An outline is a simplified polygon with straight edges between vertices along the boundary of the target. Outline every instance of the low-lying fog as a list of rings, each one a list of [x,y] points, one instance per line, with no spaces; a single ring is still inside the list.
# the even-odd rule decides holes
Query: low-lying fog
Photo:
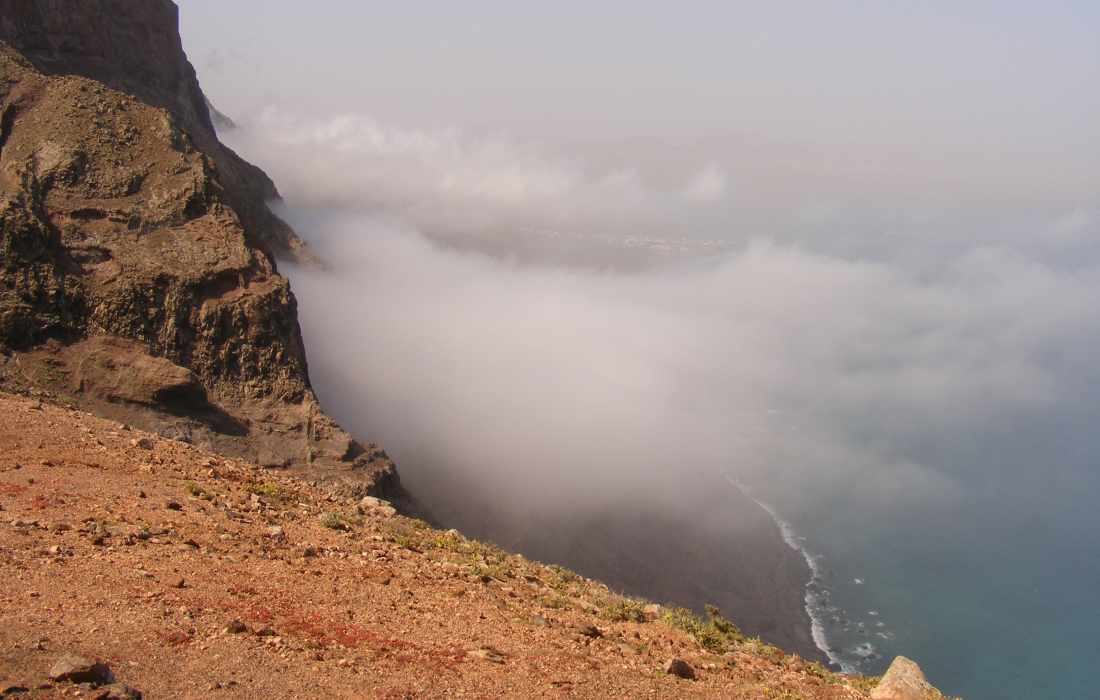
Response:
[[[644,184],[639,173],[602,173],[583,164],[583,154],[547,155],[534,145],[385,127],[361,116],[311,122],[270,111],[225,138],[267,168],[286,193],[284,215],[332,266],[323,271],[288,269],[300,302],[314,380],[325,401],[351,426],[386,443],[413,482],[422,480],[417,463],[458,472],[518,510],[596,508],[666,487],[695,470],[727,470],[804,508],[840,489],[868,510],[895,511],[929,499],[946,507],[966,495],[959,482],[1010,473],[1021,431],[1046,431],[1052,415],[1078,413],[1092,404],[1085,389],[1098,375],[1091,353],[1100,333],[1100,278],[1090,243],[1100,230],[1096,209],[1022,213],[1013,223],[976,210],[960,212],[961,223],[934,211],[926,228],[910,221],[884,231],[851,211],[853,240],[864,230],[866,251],[837,250],[810,235],[840,225],[844,212],[817,212],[820,228],[800,240],[745,225],[732,213],[727,236],[705,219],[725,193],[720,167],[708,165],[673,189]],[[702,237],[654,225],[663,218],[682,227],[699,218]],[[895,202],[899,219],[918,219],[927,212]],[[786,226],[805,212],[776,211],[776,226]],[[894,250],[875,239],[896,236]]]

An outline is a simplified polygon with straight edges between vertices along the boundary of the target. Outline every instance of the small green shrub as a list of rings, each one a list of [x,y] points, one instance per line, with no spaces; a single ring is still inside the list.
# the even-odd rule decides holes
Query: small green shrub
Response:
[[[567,608],[570,605],[568,599],[560,595],[547,595],[541,597],[539,600],[540,604],[544,607],[558,610]]]
[[[706,605],[707,620],[705,620],[686,608],[670,608],[663,617],[666,624],[686,632],[693,636],[702,647],[714,653],[724,653],[734,648],[745,640],[744,636],[732,622],[723,617],[715,606]]]
[[[872,691],[878,684],[882,677],[876,676],[851,675],[847,677],[850,685],[859,690],[866,692]]]
[[[285,492],[278,484],[272,483],[252,483],[245,487],[247,492],[261,496],[276,499],[281,499],[285,497]]]
[[[805,697],[800,693],[793,690],[785,689],[778,689],[766,688],[764,697],[768,700],[805,700]]]
[[[453,531],[444,531],[442,532],[437,532],[430,541],[432,547],[439,550],[461,554],[468,554],[472,549],[464,540],[461,535]]]
[[[213,500],[213,495],[193,481],[189,481],[185,483],[185,488],[189,495],[198,498],[209,500]]]
[[[508,579],[514,578],[514,573],[505,560],[494,562],[481,562],[473,564],[473,572],[475,576],[485,576],[502,581]]]
[[[393,533],[392,538],[393,542],[402,548],[417,551],[422,551],[422,541],[415,536],[403,533]]]
[[[645,602],[624,597],[610,601],[605,605],[601,611],[602,616],[609,620],[617,622],[634,622],[641,623],[647,621],[644,612]]]
[[[546,582],[548,586],[556,590],[563,590],[569,587],[570,584],[580,581],[580,576],[568,569],[557,565],[550,565],[548,568],[550,573]]]
[[[829,679],[833,675],[824,665],[817,661],[807,662],[805,668],[805,672],[809,675],[825,679]]]
[[[346,531],[351,529],[350,522],[342,515],[335,512],[325,512],[319,518],[322,526],[330,529],[337,530]]]

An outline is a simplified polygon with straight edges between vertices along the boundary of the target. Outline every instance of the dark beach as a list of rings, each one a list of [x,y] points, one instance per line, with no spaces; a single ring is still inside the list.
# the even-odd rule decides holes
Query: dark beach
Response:
[[[784,541],[776,522],[761,506],[722,479],[696,475],[694,480],[680,484],[676,494],[668,494],[670,505],[638,502],[633,509],[618,507],[568,520],[506,517],[491,503],[471,504],[467,498],[461,506],[439,502],[429,504],[434,515],[472,535],[489,539],[530,557],[567,566],[585,576],[602,580],[615,590],[665,604],[688,607],[702,614],[705,604],[715,605],[745,633],[811,660],[827,661],[813,641],[804,596],[811,573],[804,559]]]

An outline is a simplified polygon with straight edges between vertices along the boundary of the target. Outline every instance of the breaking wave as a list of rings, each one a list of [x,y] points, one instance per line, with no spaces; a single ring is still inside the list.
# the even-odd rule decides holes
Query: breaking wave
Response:
[[[811,622],[811,634],[816,647],[836,666],[846,674],[862,673],[861,662],[879,658],[876,648],[869,642],[862,643],[851,649],[849,656],[834,648],[830,643],[826,628],[826,620],[846,620],[844,612],[831,602],[831,593],[826,584],[821,556],[810,551],[806,546],[805,538],[797,534],[793,526],[779,515],[774,507],[754,496],[748,486],[726,474],[727,481],[767,512],[776,524],[785,543],[802,556],[812,573],[805,586],[804,599],[805,610]],[[888,633],[880,632],[878,636],[886,638]],[[855,579],[860,585],[864,582],[860,579]],[[883,623],[879,622],[877,626],[882,627]]]

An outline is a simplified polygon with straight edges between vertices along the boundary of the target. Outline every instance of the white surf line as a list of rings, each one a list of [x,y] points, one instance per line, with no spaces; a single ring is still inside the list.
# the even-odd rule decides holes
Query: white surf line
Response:
[[[851,674],[859,672],[855,666],[845,661],[833,650],[829,644],[821,614],[816,609],[814,596],[811,590],[811,584],[815,581],[822,586],[822,579],[818,557],[814,556],[803,546],[799,537],[791,524],[780,517],[772,506],[756,498],[745,484],[723,472],[723,476],[731,486],[737,489],[767,512],[776,524],[785,543],[803,557],[811,571],[812,575],[805,587],[804,600],[804,608],[811,621],[811,635],[816,646],[833,663],[840,667],[843,673]]]

